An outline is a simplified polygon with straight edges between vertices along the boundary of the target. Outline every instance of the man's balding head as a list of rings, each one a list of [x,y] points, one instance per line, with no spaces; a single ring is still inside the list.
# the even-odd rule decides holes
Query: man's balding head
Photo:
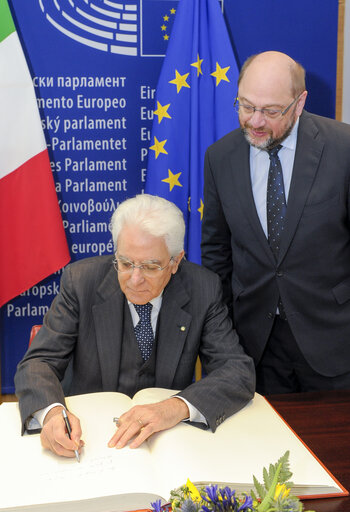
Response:
[[[238,88],[246,73],[253,74],[257,80],[261,74],[265,80],[267,76],[270,77],[271,81],[276,81],[282,85],[287,87],[292,97],[296,97],[302,93],[305,89],[305,70],[302,65],[294,60],[286,54],[275,51],[269,51],[254,55],[248,58],[242,66],[238,80]]]

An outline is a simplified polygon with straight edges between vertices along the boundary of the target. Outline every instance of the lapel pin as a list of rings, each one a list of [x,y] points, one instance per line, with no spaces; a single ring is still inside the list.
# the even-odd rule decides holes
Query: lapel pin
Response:
[[[181,326],[180,329],[183,333],[186,329],[186,327],[185,326]]]

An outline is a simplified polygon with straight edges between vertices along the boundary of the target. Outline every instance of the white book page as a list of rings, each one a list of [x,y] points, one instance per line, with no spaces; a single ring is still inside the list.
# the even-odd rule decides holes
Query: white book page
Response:
[[[80,464],[75,460],[57,456],[48,451],[42,449],[39,435],[20,436],[21,423],[17,404],[7,404],[0,407],[0,450],[2,462],[0,466],[1,496],[0,507],[17,507],[26,505],[87,499],[102,496],[131,493],[158,493],[154,486],[156,482],[151,470],[151,462],[147,444],[136,450],[108,448],[107,443],[115,431],[114,418],[130,408],[131,400],[123,395],[117,397],[115,393],[103,393],[99,394],[72,397],[67,399],[67,405],[81,420],[84,440],[86,444],[82,451]],[[22,492],[18,493],[19,483]]]
[[[161,462],[166,455],[167,465],[167,476],[172,488],[185,484],[187,477],[193,482],[253,483],[253,474],[262,482],[262,467],[268,467],[270,463],[275,463],[288,449],[290,453],[290,466],[293,473],[293,484],[307,486],[327,486],[340,488],[328,473],[261,395],[256,394],[253,400],[243,409],[220,425],[214,434],[208,430],[203,430],[181,423],[169,431],[158,433],[150,439],[149,444],[153,459],[158,461],[156,467],[162,469]]]
[[[81,419],[84,440],[86,444],[82,452],[80,465],[76,460],[59,457],[41,448],[39,435],[20,437],[21,426],[17,403],[8,403],[0,406],[0,448],[1,458],[0,471],[1,493],[0,508],[77,500],[131,493],[150,493],[161,496],[167,501],[171,489],[184,485],[188,477],[193,482],[251,483],[253,474],[262,482],[262,468],[276,461],[286,450],[290,450],[290,461],[294,484],[305,486],[331,486],[339,488],[332,478],[260,394],[242,410],[219,426],[216,432],[206,431],[181,423],[172,429],[155,434],[140,448],[132,450],[128,447],[118,450],[106,447],[115,430],[113,416],[119,416],[134,404],[127,396],[114,393],[97,393],[67,398],[68,407]],[[174,391],[154,389],[141,391],[135,401],[150,403],[173,396]]]

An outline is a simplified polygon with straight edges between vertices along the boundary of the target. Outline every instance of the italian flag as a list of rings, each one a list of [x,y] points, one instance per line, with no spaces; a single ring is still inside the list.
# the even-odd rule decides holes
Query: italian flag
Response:
[[[0,306],[67,264],[70,258],[46,145],[31,78],[11,14],[7,0],[0,0],[0,238],[1,242],[0,255]]]

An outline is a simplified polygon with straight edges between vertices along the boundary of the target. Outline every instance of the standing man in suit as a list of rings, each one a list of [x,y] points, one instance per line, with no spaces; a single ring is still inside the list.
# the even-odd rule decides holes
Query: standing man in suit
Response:
[[[326,389],[350,388],[350,204],[349,197],[350,175],[350,126],[303,111],[306,97],[304,69],[286,54],[270,51],[250,57],[243,66],[238,80],[238,96],[235,103],[241,126],[208,148],[205,159],[204,212],[202,236],[202,261],[205,266],[217,272],[222,280],[225,299],[233,313],[234,324],[244,348],[254,359],[257,373],[257,391],[264,394]]]
[[[254,364],[240,346],[225,306],[221,301],[222,294],[220,279],[207,269],[183,260],[185,225],[181,211],[172,203],[159,197],[144,194],[125,201],[119,206],[112,217],[111,228],[115,249],[115,256],[103,256],[85,259],[69,265],[63,273],[60,291],[44,319],[44,323],[25,356],[18,366],[15,381],[23,427],[29,430],[33,421],[43,425],[41,436],[42,446],[60,455],[74,457],[74,450],[82,448],[80,421],[71,413],[67,411],[72,428],[71,440],[67,437],[62,415],[65,401],[61,383],[70,359],[73,357],[73,377],[69,394],[77,394],[102,391],[117,391],[133,396],[138,390],[149,387],[160,387],[181,390],[176,396],[156,404],[134,407],[119,418],[118,429],[108,446],[121,448],[134,438],[130,446],[136,448],[153,433],[169,428],[184,420],[214,431],[223,420],[243,407],[253,396],[255,384]],[[196,360],[198,354],[208,375],[197,383],[192,382]]]

